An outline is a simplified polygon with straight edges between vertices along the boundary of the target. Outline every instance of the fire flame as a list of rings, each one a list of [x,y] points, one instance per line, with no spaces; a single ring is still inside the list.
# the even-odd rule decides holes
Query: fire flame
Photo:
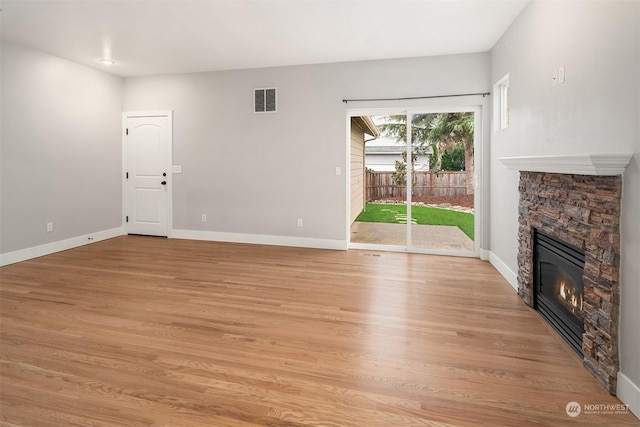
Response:
[[[570,287],[566,285],[564,281],[561,281],[559,289],[559,293],[562,298],[562,300],[566,302],[571,305],[575,309],[582,310],[582,299],[580,296],[576,295],[575,290]]]

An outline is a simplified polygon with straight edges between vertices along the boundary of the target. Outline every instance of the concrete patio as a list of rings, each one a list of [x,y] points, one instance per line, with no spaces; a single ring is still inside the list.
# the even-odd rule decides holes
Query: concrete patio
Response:
[[[417,248],[466,252],[474,252],[474,242],[456,226],[417,225],[413,224],[411,227],[412,233],[412,245]],[[362,222],[356,221],[351,226],[351,243],[358,243],[377,244],[384,245],[398,245],[402,246],[406,245],[406,224]]]

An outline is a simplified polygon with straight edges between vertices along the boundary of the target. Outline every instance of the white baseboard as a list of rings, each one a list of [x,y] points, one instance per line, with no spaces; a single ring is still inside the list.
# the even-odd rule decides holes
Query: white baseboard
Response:
[[[0,267],[11,264],[51,254],[115,237],[119,236],[124,234],[124,230],[121,226],[116,228],[110,229],[71,238],[11,252],[0,254]]]
[[[628,405],[629,410],[638,418],[640,419],[640,387],[632,382],[628,377],[621,372],[618,372],[617,379],[617,386],[616,395],[624,404]]]
[[[489,250],[484,249],[480,249],[480,259],[483,261],[489,261],[491,253]]]
[[[517,274],[510,269],[502,260],[493,253],[489,252],[488,260],[496,269],[508,282],[512,286],[516,292],[518,291]]]
[[[170,235],[171,238],[212,241],[235,243],[260,244],[263,245],[284,246],[340,250],[348,250],[348,242],[340,240],[323,239],[299,237],[249,234],[220,232],[172,229]]]

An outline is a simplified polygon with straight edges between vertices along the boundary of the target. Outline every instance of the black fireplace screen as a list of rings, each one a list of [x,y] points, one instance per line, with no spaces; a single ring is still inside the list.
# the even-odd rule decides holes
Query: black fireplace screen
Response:
[[[582,278],[584,267],[584,251],[537,230],[534,234],[534,287],[535,307],[547,321],[578,354],[582,356],[582,337],[584,330],[582,314],[583,294],[583,283]]]

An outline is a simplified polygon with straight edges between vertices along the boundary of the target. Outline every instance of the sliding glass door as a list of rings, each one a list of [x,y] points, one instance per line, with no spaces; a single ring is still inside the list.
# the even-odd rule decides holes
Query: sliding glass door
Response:
[[[431,109],[427,111],[399,111],[384,115],[355,116],[351,118],[351,153],[352,165],[351,194],[355,192],[359,185],[363,185],[362,211],[351,219],[351,247],[433,253],[475,255],[475,199],[474,160],[475,144],[479,121],[475,110],[457,111],[440,111]],[[355,139],[361,134],[363,156],[359,159]],[[362,184],[358,183],[353,172],[362,169]]]

